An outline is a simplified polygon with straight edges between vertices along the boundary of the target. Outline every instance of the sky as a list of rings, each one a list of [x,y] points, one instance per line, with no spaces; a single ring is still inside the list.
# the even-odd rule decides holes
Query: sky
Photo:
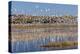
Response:
[[[46,3],[37,3],[27,2],[13,1],[11,3],[11,14],[23,14],[27,15],[40,16],[52,16],[56,15],[60,16],[65,15],[69,15],[76,16],[78,13],[78,6],[76,5],[72,5],[62,4],[58,4],[52,3],[54,4]]]

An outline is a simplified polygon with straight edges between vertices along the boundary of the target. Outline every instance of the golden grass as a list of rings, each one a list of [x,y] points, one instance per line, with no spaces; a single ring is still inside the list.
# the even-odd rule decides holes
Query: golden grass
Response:
[[[29,25],[25,24],[26,25],[22,24],[12,24],[11,26],[17,29],[27,29],[40,28],[53,28],[51,27],[56,28],[68,28],[72,27],[73,28],[77,27],[77,25],[67,25],[59,24],[61,25],[53,24],[33,24]]]
[[[64,42],[54,42],[56,43],[51,42],[46,45],[44,45],[39,47],[51,48],[51,47],[60,48],[68,47],[77,46],[78,44],[78,42],[74,41],[66,41]]]

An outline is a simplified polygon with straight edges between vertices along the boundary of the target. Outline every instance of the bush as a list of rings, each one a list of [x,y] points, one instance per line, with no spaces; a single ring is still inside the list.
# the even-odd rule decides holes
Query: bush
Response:
[[[27,19],[26,23],[27,22],[28,23],[32,23],[34,21],[31,19]]]

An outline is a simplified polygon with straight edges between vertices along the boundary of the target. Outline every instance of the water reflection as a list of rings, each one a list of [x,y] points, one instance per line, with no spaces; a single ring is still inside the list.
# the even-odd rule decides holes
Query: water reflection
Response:
[[[21,41],[17,41],[12,43],[12,51],[17,52],[23,52],[36,51],[41,51],[45,50],[43,51],[48,50],[55,50],[55,48],[45,48],[39,46],[44,45],[45,45],[49,43],[50,42],[57,42],[70,41],[76,41],[77,39],[77,37],[75,36],[65,36],[67,37],[63,36],[54,36],[52,37],[48,36],[50,37],[36,39],[34,40]],[[78,46],[73,46],[75,47],[69,47],[72,48],[76,48]],[[63,47],[62,49],[64,49]],[[58,49],[59,49],[59,48],[58,47]]]

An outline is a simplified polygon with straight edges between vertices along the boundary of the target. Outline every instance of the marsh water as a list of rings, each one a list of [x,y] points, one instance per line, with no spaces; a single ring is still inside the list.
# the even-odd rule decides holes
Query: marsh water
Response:
[[[57,43],[57,42],[65,42],[65,41],[77,41],[77,39],[78,37],[77,37],[77,31],[76,28],[66,29],[66,28],[64,29],[63,27],[62,29],[56,29],[56,30],[54,28],[48,28],[48,29],[44,28],[43,29],[36,29],[36,30],[34,29],[34,30],[33,29],[27,29],[27,30],[23,29],[22,30],[21,29],[14,29],[12,31],[13,32],[13,38],[15,35],[16,34],[17,37],[19,37],[21,33],[22,35],[21,37],[23,40],[17,40],[17,41],[14,41],[12,42],[12,52],[48,51],[47,50],[58,50],[58,49],[74,49],[74,48],[77,48],[77,46],[72,46],[67,48],[55,48],[55,47],[48,47],[48,48],[45,48],[45,47],[40,47],[44,45],[47,45],[48,43],[53,42],[53,43]],[[32,36],[33,36],[33,34],[37,34],[38,33],[39,35],[36,36],[36,37],[39,36],[39,35],[42,34],[40,38],[35,38],[35,39],[32,39],[30,40],[27,37],[25,41],[22,37],[28,35],[28,33],[32,34]],[[47,35],[46,37],[42,36],[43,34],[42,33],[45,33]],[[56,35],[54,34],[55,30],[58,35]],[[62,35],[62,34],[66,34],[67,32],[69,32],[67,35]],[[48,36],[49,33],[51,36]],[[61,35],[59,34],[60,31]],[[42,33],[40,33],[41,31]],[[46,32],[48,32],[48,34]],[[69,36],[71,34],[71,36]],[[34,38],[34,37],[31,37]],[[25,34],[27,34],[25,35]],[[52,32],[52,33],[51,32]],[[17,34],[16,33],[17,33]],[[39,34],[40,33],[40,34]],[[51,33],[51,34],[50,33]],[[35,35],[34,35],[35,36]],[[62,35],[62,36],[61,35]],[[67,35],[68,35],[68,36]],[[16,40],[16,39],[15,40]]]
[[[29,52],[29,51],[45,51],[45,50],[56,50],[56,49],[65,49],[65,48],[54,48],[53,46],[52,48],[44,48],[44,47],[39,47],[43,45],[45,45],[48,44],[50,42],[74,41],[74,40],[77,40],[77,37],[55,37],[55,36],[54,37],[46,37],[46,38],[36,39],[36,40],[29,40],[29,41],[16,41],[16,42],[12,42],[12,51],[14,51],[14,52],[24,52],[26,51]],[[69,48],[77,48],[77,46],[74,46],[74,47],[69,47]],[[67,48],[66,49],[67,49]]]

